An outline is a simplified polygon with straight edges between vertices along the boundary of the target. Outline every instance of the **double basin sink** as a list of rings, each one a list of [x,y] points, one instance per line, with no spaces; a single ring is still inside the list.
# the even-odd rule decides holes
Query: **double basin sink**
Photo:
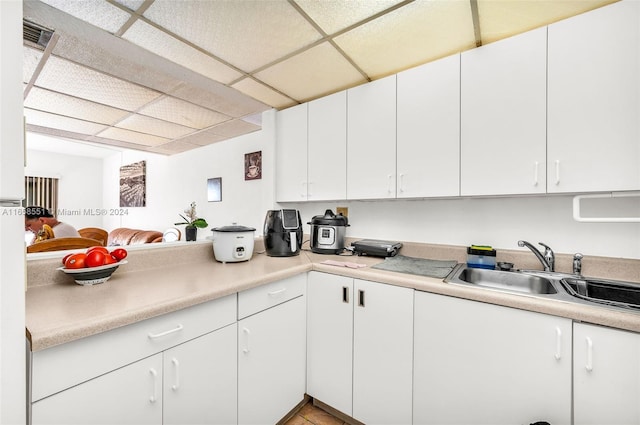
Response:
[[[627,282],[594,278],[590,278],[562,273],[529,270],[507,271],[473,268],[460,263],[445,280],[449,283],[460,284],[474,287],[491,289],[534,296],[575,302],[583,304],[606,306],[618,309],[640,313],[640,284]]]

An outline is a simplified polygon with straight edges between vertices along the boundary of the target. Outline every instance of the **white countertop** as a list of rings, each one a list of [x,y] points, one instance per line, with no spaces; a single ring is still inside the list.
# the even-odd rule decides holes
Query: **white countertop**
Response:
[[[439,279],[370,268],[384,259],[370,257],[323,255],[304,251],[295,257],[271,257],[255,251],[251,261],[224,264],[215,262],[209,246],[190,246],[191,254],[190,262],[171,261],[175,256],[175,251],[154,250],[130,252],[129,264],[116,271],[108,282],[93,286],[76,285],[70,277],[56,270],[58,258],[41,260],[29,264],[31,279],[49,283],[30,286],[26,294],[26,327],[32,350],[37,351],[174,311],[312,270],[411,288],[418,290],[544,313],[636,332],[640,332],[640,314],[592,306],[447,283]],[[364,264],[368,267],[355,269],[322,264],[327,259]]]

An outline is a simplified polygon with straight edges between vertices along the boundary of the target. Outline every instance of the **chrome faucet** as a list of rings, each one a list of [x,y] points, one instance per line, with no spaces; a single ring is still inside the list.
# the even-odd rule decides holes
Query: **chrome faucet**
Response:
[[[545,271],[549,271],[553,272],[555,265],[555,256],[553,250],[548,246],[543,243],[539,242],[539,244],[545,248],[544,254],[541,253],[537,248],[527,241],[519,240],[517,246],[529,248],[542,264]]]
[[[575,253],[573,259],[573,274],[578,275],[576,276],[581,276],[582,263],[583,255],[580,253]]]

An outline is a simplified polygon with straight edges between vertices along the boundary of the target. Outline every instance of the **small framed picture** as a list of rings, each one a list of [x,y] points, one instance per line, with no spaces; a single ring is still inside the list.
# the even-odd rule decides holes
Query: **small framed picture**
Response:
[[[222,180],[220,176],[216,178],[209,178],[207,181],[207,186],[208,202],[222,202]]]
[[[256,180],[262,178],[262,152],[260,151],[245,154],[244,159],[244,174],[245,180]]]

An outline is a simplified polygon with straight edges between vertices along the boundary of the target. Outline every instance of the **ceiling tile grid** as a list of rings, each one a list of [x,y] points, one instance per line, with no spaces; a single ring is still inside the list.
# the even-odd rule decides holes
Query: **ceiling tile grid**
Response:
[[[69,138],[170,155],[259,130],[261,126],[248,120],[270,108],[282,109],[399,72],[412,67],[542,26],[617,1],[611,0],[203,0],[23,0],[25,19],[55,31],[57,42],[50,55],[26,40],[23,58],[23,83],[35,81],[33,88],[25,88],[25,112],[28,130]],[[472,6],[477,4],[478,17],[474,21]]]

